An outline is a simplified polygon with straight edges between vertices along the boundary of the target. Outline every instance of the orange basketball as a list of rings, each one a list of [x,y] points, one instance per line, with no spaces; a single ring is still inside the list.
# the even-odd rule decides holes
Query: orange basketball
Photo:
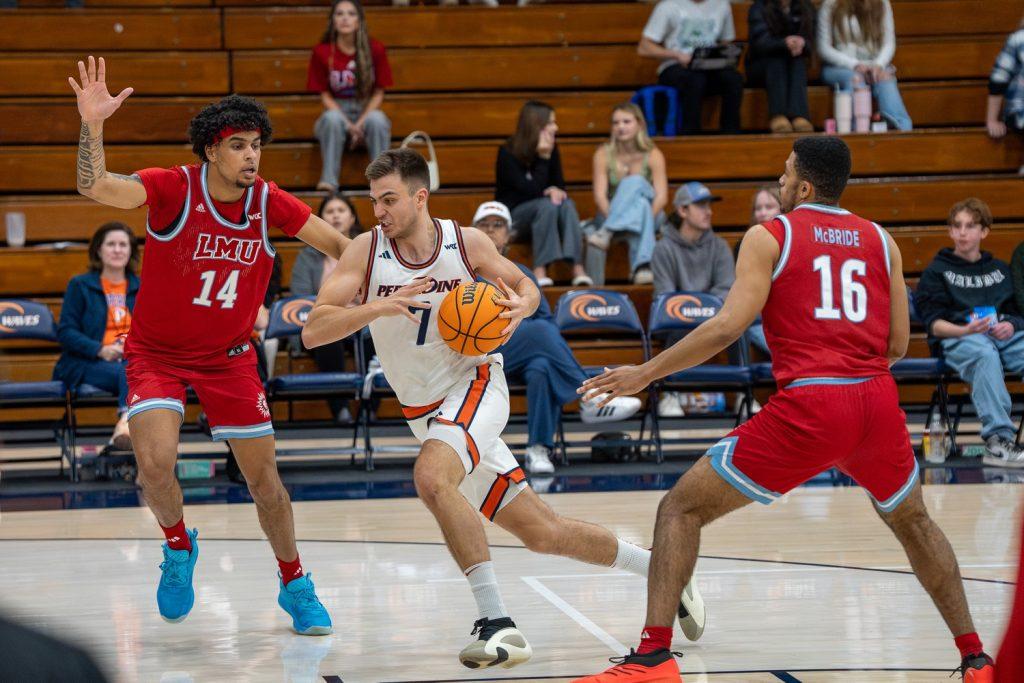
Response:
[[[471,282],[462,284],[447,294],[441,304],[437,320],[438,328],[441,338],[456,352],[470,356],[484,355],[498,348],[507,339],[501,333],[508,324],[509,320],[498,316],[508,308],[495,303],[496,299],[504,298],[499,289],[487,282]]]

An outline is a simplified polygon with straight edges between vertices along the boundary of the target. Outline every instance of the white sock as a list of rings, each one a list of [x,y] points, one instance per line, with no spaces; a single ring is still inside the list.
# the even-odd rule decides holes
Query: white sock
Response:
[[[492,562],[486,561],[472,566],[465,570],[465,574],[468,580],[478,607],[479,617],[493,620],[508,616],[501,596]]]
[[[651,551],[644,549],[618,538],[618,548],[616,558],[612,566],[614,568],[624,570],[639,576],[646,578],[648,575],[651,555]]]

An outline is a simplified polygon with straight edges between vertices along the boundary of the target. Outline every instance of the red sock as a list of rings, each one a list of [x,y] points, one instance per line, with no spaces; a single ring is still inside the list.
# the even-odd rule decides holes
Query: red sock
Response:
[[[955,637],[955,643],[960,652],[962,658],[983,653],[983,648],[982,643],[976,632],[972,632]]]
[[[278,562],[282,581],[286,585],[293,580],[303,577],[303,572],[298,554],[292,562],[284,561],[278,558]]]
[[[170,527],[161,527],[166,538],[167,542],[169,548],[175,550],[186,550],[191,552],[192,548],[191,542],[184,524],[183,518],[174,525]]]
[[[646,654],[661,649],[670,649],[673,632],[672,627],[662,627],[646,626],[643,631],[641,641],[636,654]]]

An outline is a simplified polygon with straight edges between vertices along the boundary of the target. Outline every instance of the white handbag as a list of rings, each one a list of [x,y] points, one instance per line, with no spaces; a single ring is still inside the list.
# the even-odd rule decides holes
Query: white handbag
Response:
[[[439,167],[431,138],[426,132],[420,131],[412,131],[402,142],[400,147],[410,147],[412,143],[421,142],[426,145],[429,153],[427,160],[430,181],[429,186],[429,190],[433,192],[438,190],[440,185],[439,172]]]

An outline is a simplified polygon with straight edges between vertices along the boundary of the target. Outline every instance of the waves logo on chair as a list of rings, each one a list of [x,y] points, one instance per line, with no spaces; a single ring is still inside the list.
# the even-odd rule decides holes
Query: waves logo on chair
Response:
[[[606,299],[596,294],[582,294],[570,303],[570,313],[573,318],[590,322],[597,322],[600,318],[615,317],[621,313],[621,305],[609,305]]]
[[[20,329],[36,327],[40,324],[40,315],[36,314],[25,315],[24,309],[19,303],[8,301],[0,301],[0,333],[13,333]]]
[[[313,306],[313,302],[305,299],[299,299],[288,302],[282,307],[281,314],[282,320],[289,324],[300,327],[304,326],[308,318],[310,312]]]
[[[698,320],[705,320],[715,316],[717,312],[716,307],[703,305],[699,298],[691,295],[681,294],[669,298],[665,305],[665,310],[668,316],[676,320],[686,323],[692,323]]]

